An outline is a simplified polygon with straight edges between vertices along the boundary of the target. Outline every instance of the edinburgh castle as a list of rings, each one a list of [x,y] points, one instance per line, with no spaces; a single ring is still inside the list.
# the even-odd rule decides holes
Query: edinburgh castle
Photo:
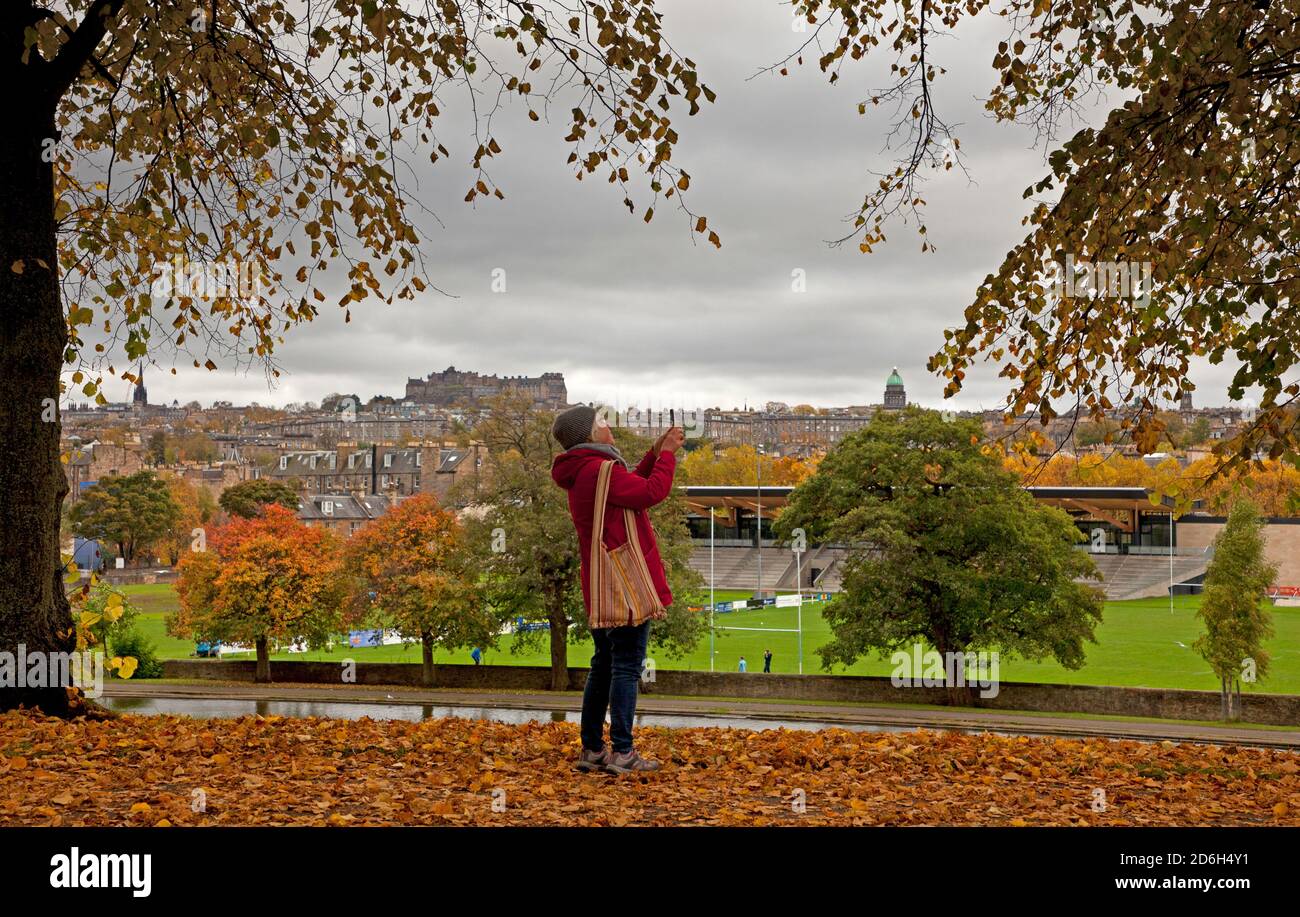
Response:
[[[416,403],[448,407],[462,406],[467,407],[477,406],[482,401],[507,391],[526,394],[538,406],[554,409],[567,405],[567,391],[562,373],[548,372],[538,377],[483,375],[479,373],[459,371],[449,366],[445,371],[430,373],[425,379],[407,378],[405,400]]]

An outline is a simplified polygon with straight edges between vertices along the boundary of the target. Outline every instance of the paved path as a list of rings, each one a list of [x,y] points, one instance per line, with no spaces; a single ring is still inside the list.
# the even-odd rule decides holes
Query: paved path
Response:
[[[763,728],[764,720],[803,721],[813,724],[942,729],[1034,735],[1251,745],[1300,751],[1300,731],[1189,724],[1172,721],[1099,719],[1013,713],[1002,711],[943,710],[903,706],[833,705],[799,702],[761,702],[739,699],[663,697],[642,694],[637,711],[664,715],[721,716],[753,720],[754,728]],[[489,707],[555,711],[578,711],[581,707],[580,693],[502,692],[417,689],[395,686],[328,686],[281,683],[261,685],[242,683],[168,684],[139,681],[106,683],[104,693],[107,697],[310,702]]]

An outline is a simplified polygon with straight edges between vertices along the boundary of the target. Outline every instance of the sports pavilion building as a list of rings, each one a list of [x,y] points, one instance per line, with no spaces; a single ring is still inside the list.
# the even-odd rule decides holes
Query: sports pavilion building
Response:
[[[1037,501],[1067,511],[1086,539],[1079,548],[1090,552],[1103,576],[1102,586],[1109,599],[1127,599],[1168,595],[1170,591],[1197,591],[1212,555],[1212,541],[1227,520],[1197,511],[1175,518],[1168,507],[1152,500],[1150,492],[1143,487],[1027,487]],[[689,511],[688,522],[694,543],[691,565],[718,588],[775,591],[811,590],[836,591],[840,586],[841,568],[848,552],[838,544],[808,545],[803,555],[796,559],[788,547],[773,539],[770,523],[787,504],[793,486],[689,486],[681,488]],[[1270,518],[1265,528],[1267,556],[1280,567],[1274,591],[1287,596],[1300,596],[1300,518]]]

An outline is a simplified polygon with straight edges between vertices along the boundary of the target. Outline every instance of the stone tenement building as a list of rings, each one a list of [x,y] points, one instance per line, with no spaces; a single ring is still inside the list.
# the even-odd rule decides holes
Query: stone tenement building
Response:
[[[331,437],[338,440],[372,442],[414,439],[441,439],[451,434],[455,419],[446,412],[431,410],[425,414],[405,416],[389,412],[368,411],[356,412],[319,412],[306,416],[259,424],[252,427],[255,432],[284,442],[306,446],[318,442],[321,437]]]
[[[459,371],[453,366],[441,372],[432,372],[425,379],[409,378],[406,384],[405,399],[412,402],[448,407],[457,406],[478,406],[482,401],[508,391],[522,393],[530,397],[535,406],[553,409],[563,408],[568,402],[567,391],[562,373],[546,372],[539,377],[483,375],[479,373]]]
[[[378,495],[398,499],[418,493],[432,493],[445,504],[454,485],[481,473],[487,450],[478,442],[465,447],[426,443],[416,448],[376,444],[369,447],[346,445],[330,450],[284,451],[270,470],[256,470],[256,476],[286,483],[296,480],[304,497],[328,496],[347,496]]]
[[[770,403],[765,411],[731,411],[709,410],[704,413],[703,435],[718,446],[761,445],[768,454],[778,456],[802,456],[832,448],[846,436],[866,426],[878,410],[901,410],[907,406],[906,390],[898,371],[895,367],[886,381],[882,403],[829,409],[815,413],[796,413],[783,404]]]
[[[82,492],[102,479],[112,476],[128,476],[148,468],[148,457],[146,448],[138,442],[115,444],[104,442],[83,443],[79,437],[73,436],[65,440],[62,446],[69,459],[62,465],[69,488],[68,502],[75,502],[80,499]]]
[[[718,447],[745,445],[759,445],[770,456],[803,456],[832,448],[847,435],[867,425],[873,416],[873,407],[856,410],[835,410],[822,414],[800,414],[789,412],[767,412],[707,411],[704,415],[704,436]]]

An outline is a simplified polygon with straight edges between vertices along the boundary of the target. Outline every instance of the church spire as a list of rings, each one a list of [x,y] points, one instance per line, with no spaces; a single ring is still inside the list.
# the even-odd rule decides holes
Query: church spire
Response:
[[[142,361],[138,367],[136,383],[133,393],[132,400],[133,405],[137,405],[141,407],[147,406],[147,391],[144,385],[144,369]]]

